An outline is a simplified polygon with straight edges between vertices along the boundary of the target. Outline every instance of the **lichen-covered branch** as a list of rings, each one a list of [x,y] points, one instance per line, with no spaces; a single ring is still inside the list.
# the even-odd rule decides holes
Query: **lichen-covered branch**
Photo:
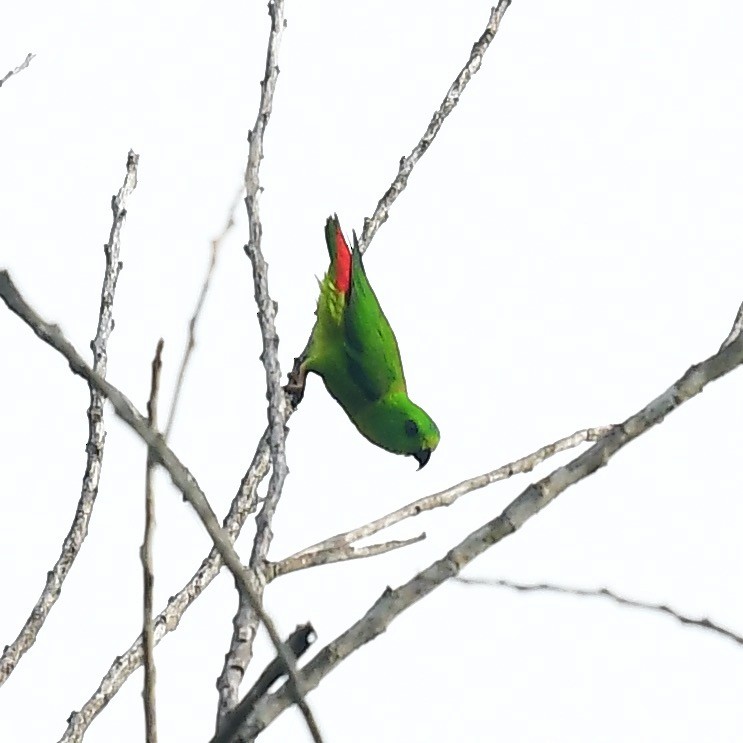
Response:
[[[679,612],[664,604],[645,602],[625,597],[606,588],[594,589],[583,589],[547,583],[535,584],[524,584],[504,579],[473,578],[469,577],[457,576],[455,580],[466,585],[496,587],[501,587],[521,592],[544,592],[583,597],[593,597],[608,598],[621,605],[662,613],[673,618],[683,624],[696,627],[714,632],[732,640],[739,645],[743,645],[743,636],[725,628],[707,618],[695,619]]]
[[[105,438],[103,411],[105,398],[94,385],[90,385],[90,405],[87,412],[89,434],[86,449],[87,458],[83,478],[81,494],[71,526],[63,542],[60,557],[47,575],[45,586],[41,594],[18,636],[11,644],[6,646],[0,658],[0,686],[4,683],[15,668],[23,655],[34,643],[52,608],[59,597],[64,582],[87,536],[89,523],[97,495],[102,466]],[[120,260],[121,230],[125,221],[127,200],[136,187],[139,156],[130,150],[127,159],[125,179],[121,188],[111,201],[113,219],[108,242],[104,245],[105,267],[96,335],[91,344],[93,355],[93,369],[101,378],[105,378],[107,367],[107,345],[114,326],[112,311],[116,287],[122,264]]]
[[[469,535],[446,554],[403,585],[393,590],[388,588],[363,617],[321,650],[298,674],[307,691],[316,688],[320,681],[348,656],[383,632],[395,618],[462,570],[478,556],[517,530],[572,485],[589,476],[608,463],[619,450],[657,424],[687,401],[701,392],[706,385],[743,364],[743,336],[739,336],[712,356],[689,369],[665,391],[621,424],[614,426],[591,447],[567,464],[556,469],[544,478],[526,488],[501,514]],[[261,700],[240,730],[240,735],[252,740],[293,702],[289,689],[285,686]]]

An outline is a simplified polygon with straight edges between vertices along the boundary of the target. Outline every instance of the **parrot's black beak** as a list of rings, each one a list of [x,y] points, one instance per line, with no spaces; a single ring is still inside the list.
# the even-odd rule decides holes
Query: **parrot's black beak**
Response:
[[[428,462],[431,456],[432,451],[429,449],[423,449],[413,455],[415,459],[419,462],[418,470],[422,469]]]

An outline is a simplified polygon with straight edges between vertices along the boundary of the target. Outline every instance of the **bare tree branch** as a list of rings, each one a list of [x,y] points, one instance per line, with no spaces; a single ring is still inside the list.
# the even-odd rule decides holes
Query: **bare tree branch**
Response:
[[[169,439],[172,429],[186,373],[191,356],[196,344],[196,329],[211,283],[219,253],[222,244],[227,235],[234,225],[235,214],[244,189],[242,183],[235,195],[228,211],[228,218],[219,235],[211,241],[211,250],[210,259],[193,314],[189,322],[187,342],[182,356],[164,435],[165,441]]]
[[[551,474],[526,488],[501,514],[469,535],[442,557],[397,589],[387,588],[365,615],[318,653],[298,674],[307,691],[314,689],[327,674],[352,653],[381,634],[397,616],[451,578],[455,576],[476,557],[514,532],[568,488],[606,465],[616,452],[658,423],[684,403],[701,392],[706,385],[738,367],[743,361],[743,335],[739,335],[734,341],[709,358],[691,367],[668,389],[620,425],[615,426],[589,449],[567,464],[556,469]],[[253,739],[285,709],[292,703],[292,696],[286,684],[281,689],[258,702],[252,714],[240,729],[239,734],[249,739]]]
[[[143,702],[144,706],[147,743],[157,743],[156,702],[155,692],[156,672],[154,657],[153,597],[154,581],[152,542],[155,523],[154,486],[154,474],[156,462],[148,448],[145,479],[145,519],[144,538],[140,553],[143,569],[143,583],[144,589],[143,614],[144,677]],[[163,338],[158,343],[152,364],[150,397],[147,405],[149,425],[153,431],[157,431],[157,409],[162,363]]]
[[[530,471],[550,457],[586,442],[595,442],[611,430],[610,426],[583,429],[543,447],[532,453],[489,472],[461,482],[435,494],[423,497],[380,518],[359,527],[326,539],[268,566],[267,571],[270,580],[285,574],[306,568],[381,554],[418,542],[425,538],[425,533],[410,539],[360,547],[353,544],[359,540],[371,536],[382,530],[433,509],[450,506],[464,495],[499,481]]]
[[[192,474],[165,443],[161,435],[151,429],[147,421],[126,396],[96,373],[87,365],[57,326],[45,322],[25,301],[6,270],[0,270],[0,295],[10,310],[24,321],[38,337],[65,357],[74,373],[84,378],[108,398],[118,416],[132,428],[147,445],[153,457],[169,474],[173,483],[195,510],[210,536],[224,563],[233,575],[241,592],[248,595],[254,610],[266,628],[273,644],[289,670],[290,677],[296,670],[290,653],[284,645],[273,623],[264,610],[260,599],[255,593],[253,573],[243,566],[226,531],[222,529],[205,495]],[[316,728],[310,715],[308,726],[315,736]]]
[[[721,350],[729,345],[738,338],[743,330],[743,303],[741,303],[730,331],[728,335],[721,345]]]
[[[268,563],[266,570],[267,580],[270,581],[285,574],[317,566],[381,555],[423,541],[426,537],[425,531],[414,537],[402,540],[393,540],[382,543],[360,546],[350,544],[335,547],[319,551],[299,554],[274,563]]]
[[[269,442],[272,470],[267,496],[257,518],[257,529],[249,565],[255,577],[257,595],[261,600],[266,581],[264,571],[265,560],[273,537],[271,525],[288,471],[285,454],[287,403],[281,384],[281,372],[278,356],[278,337],[275,326],[276,305],[269,293],[266,263],[262,251],[262,227],[259,204],[261,190],[259,170],[262,159],[264,134],[271,114],[279,70],[277,60],[284,27],[283,0],[269,0],[268,7],[271,22],[260,102],[255,124],[249,135],[249,152],[245,175],[246,205],[249,221],[250,239],[245,248],[253,269],[254,290],[262,339],[261,359],[265,369]],[[233,630],[229,648],[217,684],[218,694],[217,733],[238,702],[240,684],[252,656],[252,648],[258,625],[258,616],[242,595],[233,622]],[[316,740],[320,737],[310,711],[306,706],[298,686],[295,695]],[[290,665],[290,684],[296,678]]]
[[[453,580],[466,585],[506,588],[521,592],[545,592],[571,595],[581,597],[599,597],[608,598],[621,605],[653,611],[662,613],[672,617],[683,624],[690,625],[715,632],[732,640],[738,644],[743,646],[743,636],[726,629],[713,622],[709,618],[695,619],[680,613],[666,605],[640,601],[622,596],[606,588],[594,589],[583,589],[546,583],[536,584],[523,584],[504,579],[473,578],[457,576]]]
[[[451,505],[464,495],[515,475],[529,472],[545,460],[559,453],[573,448],[585,442],[595,442],[611,430],[611,426],[583,429],[543,447],[528,455],[489,472],[461,482],[435,494],[423,497],[380,518],[354,529],[334,536],[300,551],[276,564],[275,570],[280,574],[291,571],[290,567],[301,563],[301,568],[312,566],[315,556],[320,556],[329,551],[340,550],[359,540],[373,535],[384,529],[427,511]],[[302,560],[308,560],[307,564],[302,564]],[[319,564],[326,564],[320,559]]]
[[[87,536],[89,523],[98,491],[106,433],[103,422],[103,410],[105,398],[94,385],[90,385],[90,405],[87,412],[89,434],[86,448],[87,458],[80,497],[72,524],[63,542],[60,557],[47,575],[45,587],[14,643],[6,646],[0,659],[0,686],[4,683],[15,668],[23,654],[33,645],[53,606],[59,597],[64,582]],[[113,219],[108,242],[104,245],[105,267],[97,329],[91,347],[93,354],[93,369],[101,378],[105,378],[107,367],[107,344],[114,327],[112,311],[115,292],[122,264],[120,260],[120,235],[126,216],[126,204],[137,183],[138,155],[130,151],[127,158],[126,175],[122,186],[111,202]]]
[[[257,191],[248,186],[247,202],[256,199],[248,208],[251,218],[251,243],[245,247],[253,267],[256,301],[259,308],[258,314],[263,342],[261,358],[265,368],[267,381],[269,449],[272,463],[272,473],[267,494],[257,519],[257,529],[249,565],[255,578],[256,594],[261,601],[266,581],[264,566],[272,538],[271,525],[288,470],[285,455],[285,424],[288,414],[285,396],[281,384],[281,373],[277,355],[278,349],[278,337],[275,327],[276,305],[268,294],[267,267],[260,249],[261,226],[258,215]],[[222,671],[217,681],[219,698],[216,730],[220,731],[225,720],[238,703],[239,686],[252,656],[252,647],[258,626],[259,617],[245,596],[241,594],[233,623],[233,633]],[[321,739],[309,709],[303,709],[315,741]],[[296,699],[301,708],[305,705],[301,691],[296,688]],[[272,27],[279,19],[272,14]],[[256,139],[255,135],[251,140],[251,150]]]
[[[397,176],[378,203],[372,217],[365,219],[363,231],[359,242],[361,253],[365,252],[378,229],[387,221],[389,209],[407,185],[408,179],[414,167],[433,142],[447,117],[457,104],[468,83],[481,67],[483,57],[498,30],[502,18],[511,3],[511,0],[500,0],[496,7],[492,8],[488,23],[482,35],[472,48],[469,59],[449,89],[441,104],[434,114],[423,136],[408,156],[401,158]]]
[[[266,667],[252,687],[235,708],[226,718],[221,729],[213,738],[211,743],[226,743],[232,739],[240,723],[250,712],[252,708],[259,699],[268,692],[271,686],[283,676],[287,676],[287,670],[281,659],[277,657]],[[315,631],[311,624],[299,625],[286,641],[287,645],[296,659],[302,656],[316,639]]]
[[[16,75],[29,66],[30,63],[35,56],[34,54],[28,53],[25,59],[19,66],[15,68],[10,70],[4,77],[0,78],[0,87],[2,87],[12,76]]]

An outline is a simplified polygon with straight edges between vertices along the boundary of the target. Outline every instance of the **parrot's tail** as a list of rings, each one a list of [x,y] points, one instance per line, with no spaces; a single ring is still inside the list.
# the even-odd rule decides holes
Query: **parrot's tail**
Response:
[[[331,262],[330,272],[338,292],[345,294],[349,291],[351,284],[351,272],[352,258],[350,249],[343,235],[337,215],[333,215],[326,220],[325,235]]]

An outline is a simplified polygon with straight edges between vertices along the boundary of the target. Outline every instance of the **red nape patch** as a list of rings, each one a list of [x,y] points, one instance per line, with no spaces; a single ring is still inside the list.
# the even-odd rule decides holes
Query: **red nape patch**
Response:
[[[335,238],[336,244],[335,267],[335,284],[338,291],[345,294],[349,291],[351,282],[351,253],[339,226],[336,223],[336,234]]]

